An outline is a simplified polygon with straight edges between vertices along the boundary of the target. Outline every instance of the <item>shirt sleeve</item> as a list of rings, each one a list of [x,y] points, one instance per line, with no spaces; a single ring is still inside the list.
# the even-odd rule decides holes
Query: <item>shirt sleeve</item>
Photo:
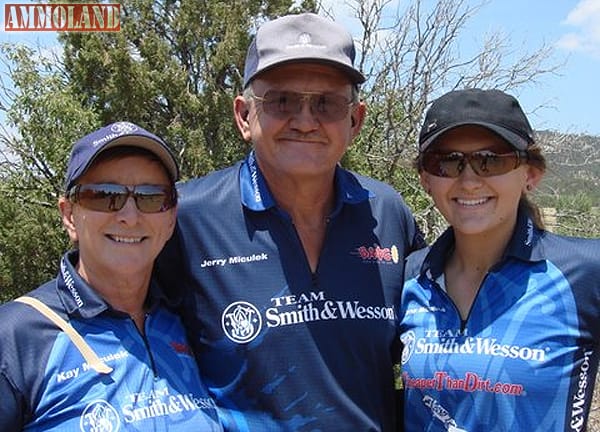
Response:
[[[24,415],[23,398],[19,391],[14,387],[4,373],[0,372],[0,393],[1,397],[0,410],[0,431],[17,432],[22,430],[24,426]]]

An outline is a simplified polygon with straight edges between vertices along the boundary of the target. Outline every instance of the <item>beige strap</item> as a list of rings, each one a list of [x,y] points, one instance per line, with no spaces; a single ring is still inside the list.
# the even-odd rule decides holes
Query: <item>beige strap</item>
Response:
[[[65,332],[83,356],[89,366],[99,373],[104,374],[110,373],[113,369],[104,363],[97,355],[78,332],[66,321],[42,302],[40,300],[27,296],[22,296],[14,300],[16,301],[30,305],[37,310]]]

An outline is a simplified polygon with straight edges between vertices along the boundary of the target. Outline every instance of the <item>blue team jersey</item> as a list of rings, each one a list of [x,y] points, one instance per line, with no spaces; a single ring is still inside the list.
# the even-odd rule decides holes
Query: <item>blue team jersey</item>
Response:
[[[429,249],[417,252],[408,258],[401,310],[402,373],[405,390],[405,429],[411,431],[583,431],[589,410],[598,363],[600,335],[600,240],[567,238],[534,228],[532,221],[521,214],[513,237],[501,261],[490,270],[482,283],[466,320],[462,321],[457,309],[443,288],[443,261],[453,247],[453,233],[451,228]]]
[[[127,315],[110,309],[106,302],[79,277],[73,264],[77,259],[77,253],[70,253],[63,258],[58,277],[28,294],[39,299],[72,325],[97,355],[113,370],[109,373],[101,374],[92,369],[68,336],[45,316],[30,306],[13,301],[0,306],[1,327],[0,332],[0,431],[110,432],[133,431],[147,432],[152,431],[222,431],[214,404],[202,383],[180,319],[164,306],[157,285],[152,285],[151,308],[146,319],[144,336]]]
[[[423,242],[413,218],[398,193],[388,186],[338,168],[335,175],[337,202],[328,220],[326,237],[316,272],[312,272],[291,218],[277,206],[251,153],[243,163],[181,185],[179,191],[178,225],[173,240],[159,259],[159,272],[185,280],[184,288],[190,296],[184,304],[186,318],[198,356],[201,372],[222,413],[225,430],[233,431],[392,431],[396,425],[393,365],[394,345],[397,341],[397,312],[403,279],[403,260],[406,253]]]

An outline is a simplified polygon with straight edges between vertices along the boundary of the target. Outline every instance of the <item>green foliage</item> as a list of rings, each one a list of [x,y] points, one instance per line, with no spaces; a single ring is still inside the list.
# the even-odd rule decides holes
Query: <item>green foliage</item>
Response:
[[[317,1],[304,1],[299,4],[290,0],[229,2],[221,1],[124,0],[120,2],[122,11],[122,31],[115,33],[63,33],[58,36],[63,49],[62,57],[50,58],[26,46],[3,45],[1,54],[8,71],[8,79],[0,84],[6,123],[0,135],[0,171],[2,204],[0,210],[2,237],[0,241],[0,302],[26,291],[55,276],[57,259],[68,246],[67,237],[62,229],[56,202],[62,191],[63,178],[70,148],[77,139],[104,124],[125,120],[133,121],[165,138],[179,156],[183,178],[204,174],[230,164],[244,156],[248,149],[233,124],[232,99],[240,92],[246,49],[256,27],[264,20],[291,12],[317,9]]]
[[[538,142],[542,147],[547,160],[547,172],[535,196],[536,203],[543,209],[549,209],[552,213],[550,229],[561,234],[585,237],[600,237],[600,138],[587,135],[574,135],[548,131],[541,131],[536,133]]]
[[[56,207],[71,146],[77,139],[104,124],[125,120],[135,122],[165,138],[179,156],[183,179],[208,173],[241,159],[248,151],[233,123],[232,100],[241,90],[246,49],[257,27],[265,20],[291,12],[317,11],[319,1],[263,0],[198,2],[190,0],[121,0],[122,30],[116,33],[60,33],[63,54],[53,58],[23,46],[2,46],[0,55],[8,69],[8,80],[0,82],[0,108],[7,116],[0,137],[0,302],[20,294],[55,276],[58,257],[69,247]],[[411,163],[414,157],[417,129],[432,92],[454,85],[449,78],[460,70],[460,85],[498,85],[506,89],[521,82],[532,82],[537,75],[554,69],[539,66],[538,59],[516,61],[517,69],[502,68],[502,61],[489,61],[486,53],[495,57],[502,47],[495,46],[465,63],[454,57],[452,48],[459,30],[473,10],[461,10],[463,1],[445,0],[435,3],[429,17],[421,13],[427,8],[412,7],[385,32],[389,37],[379,38],[376,30],[378,17],[356,16],[364,29],[357,62],[369,78],[361,93],[368,106],[366,124],[342,161],[343,166],[392,184],[401,193],[414,212],[428,239],[433,240],[446,225],[428,196],[424,194]],[[539,194],[545,205],[559,208],[560,229],[574,234],[597,236],[598,195],[589,195],[598,191],[598,173],[578,170],[574,185],[583,195],[568,202],[563,187],[551,182],[551,192]],[[381,13],[374,2],[353,1],[357,14]],[[569,156],[567,167],[589,162]],[[567,178],[573,170],[565,167],[555,178]],[[578,139],[585,150],[590,142]]]
[[[543,209],[552,209],[552,217],[546,219],[547,228],[556,233],[565,235],[583,237],[600,238],[600,208],[597,201],[586,191],[573,192],[575,193],[557,196],[543,195],[536,197],[536,203]]]
[[[125,0],[121,2],[123,13],[121,32],[88,34],[68,33],[60,35],[65,49],[65,68],[78,94],[84,96],[84,105],[99,113],[102,124],[125,119],[137,123],[165,138],[179,156],[183,178],[201,175],[239,160],[249,149],[241,139],[233,123],[232,99],[240,91],[246,50],[255,25],[265,19],[292,11],[292,1],[251,1],[235,2],[215,1],[202,3],[186,1]],[[305,2],[298,8],[305,10],[315,6],[312,2]]]
[[[58,257],[67,248],[67,239],[62,230],[56,202],[63,189],[63,179],[69,150],[75,140],[99,124],[94,114],[81,108],[79,100],[60,72],[54,69],[51,61],[33,50],[22,46],[2,46],[2,54],[13,63],[12,76],[14,88],[12,104],[6,112],[7,126],[15,132],[2,134],[1,146],[9,156],[0,166],[2,204],[0,210],[0,299],[5,299],[33,288],[40,283],[54,276]]]
[[[63,232],[60,225],[59,213],[57,208],[48,209],[47,207],[30,205],[7,198],[0,207],[0,288],[0,302],[4,302],[36,287],[41,283],[55,276],[57,272],[57,263],[60,256],[60,251],[65,251],[68,246],[67,236]]]

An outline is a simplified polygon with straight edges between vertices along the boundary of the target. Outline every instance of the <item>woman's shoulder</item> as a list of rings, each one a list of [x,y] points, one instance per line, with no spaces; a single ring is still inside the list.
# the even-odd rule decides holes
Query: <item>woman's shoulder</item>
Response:
[[[569,258],[569,257],[586,260],[588,259],[600,265],[600,238],[591,238],[568,236],[545,231],[541,237],[540,243],[543,248],[543,252],[550,257],[562,257]]]

